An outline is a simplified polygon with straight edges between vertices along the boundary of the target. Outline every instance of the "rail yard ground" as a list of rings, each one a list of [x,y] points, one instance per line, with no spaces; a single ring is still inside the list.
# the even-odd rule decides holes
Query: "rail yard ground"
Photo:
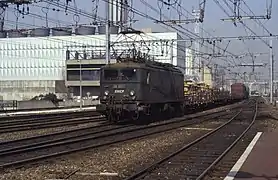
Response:
[[[27,179],[82,179],[119,179],[132,178],[132,176],[173,153],[179,149],[221,126],[227,123],[225,133],[216,134],[209,139],[198,145],[199,149],[194,151],[189,147],[184,151],[185,155],[181,157],[181,161],[177,162],[173,160],[159,163],[156,169],[148,171],[147,175],[143,173],[135,178],[139,179],[143,176],[147,179],[165,179],[165,171],[169,180],[178,175],[182,178],[181,174],[177,173],[184,164],[189,164],[194,166],[196,170],[196,177],[217,159],[218,154],[208,156],[202,161],[196,158],[196,155],[200,156],[205,154],[205,151],[213,152],[214,150],[222,153],[244,130],[250,124],[256,103],[252,102],[251,103],[242,105],[238,104],[206,111],[212,113],[207,115],[203,112],[181,118],[139,126],[131,125],[107,125],[102,122],[83,122],[77,125],[47,128],[0,134],[1,139],[0,160],[0,179],[26,180]],[[277,131],[278,121],[278,109],[266,104],[258,104],[258,109],[255,122],[239,141],[220,161],[216,162],[214,167],[207,172],[202,178],[207,179],[222,179],[226,176],[258,131],[265,132]],[[64,151],[76,150],[76,152],[67,153],[43,159],[37,157]],[[56,135],[39,137],[32,140],[19,140],[23,138],[48,134],[56,132]],[[215,144],[214,139],[218,141],[226,142],[222,147]],[[23,161],[29,158],[37,158],[37,160],[19,163],[19,160]],[[77,131],[61,134],[57,134],[57,132],[68,131],[74,129]],[[68,138],[67,141],[77,140],[75,142],[67,142],[61,138]],[[18,141],[7,143],[6,141],[16,140]],[[87,149],[79,149],[87,145]],[[202,165],[204,160],[208,164]],[[51,148],[46,146],[52,143]],[[226,123],[233,118],[234,117],[233,121]],[[60,144],[54,144],[53,140]],[[237,133],[233,132],[237,128]],[[233,138],[228,138],[231,134]],[[16,166],[11,166],[13,162]],[[171,166],[168,162],[172,162]]]

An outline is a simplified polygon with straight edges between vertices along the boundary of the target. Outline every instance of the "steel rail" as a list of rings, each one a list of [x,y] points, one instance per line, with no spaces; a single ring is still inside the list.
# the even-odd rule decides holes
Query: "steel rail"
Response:
[[[23,118],[19,117],[8,117],[14,119],[0,119],[0,127],[9,125],[13,125],[22,124],[28,122],[30,123],[35,122],[42,122],[52,120],[56,120],[68,118],[86,117],[97,116],[101,115],[100,114],[95,112],[90,112],[86,113],[74,113],[62,114],[58,114],[46,116],[42,114],[43,115],[39,115],[33,116],[34,115],[27,116]]]
[[[49,118],[61,117],[62,116],[68,117],[73,116],[80,116],[88,114],[92,114],[99,115],[99,113],[94,110],[85,110],[83,111],[68,111],[70,112],[64,111],[59,111],[51,113],[52,112],[47,113],[43,113],[31,114],[33,113],[27,114],[29,113],[18,115],[10,115],[0,116],[0,122],[12,121],[23,120],[37,120]]]
[[[8,123],[10,122],[4,123],[5,124],[0,123],[0,129],[4,128],[15,127],[23,127],[33,125],[41,125],[55,123],[64,122],[69,121],[69,122],[73,120],[84,120],[94,118],[100,118],[104,116],[98,115],[98,116],[94,116],[76,117],[72,117],[70,116],[66,117],[60,116],[55,118],[39,120],[35,120],[31,122],[27,120],[28,121],[21,121],[17,123],[12,123],[14,122]]]
[[[219,162],[220,162],[221,159],[226,155],[227,155],[228,151],[229,153],[230,151],[238,142],[238,141],[242,139],[242,138],[249,130],[253,125],[254,124],[257,117],[258,107],[258,102],[256,102],[254,115],[252,121],[242,134],[223,152],[208,168],[204,170],[204,172],[200,175],[198,176],[196,180],[200,180],[204,178],[207,173]]]
[[[114,126],[111,124],[106,124],[104,125],[95,126],[88,128],[88,127],[76,130],[50,134],[46,135],[23,139],[14,142],[12,141],[11,140],[10,144],[17,143],[21,144],[19,146],[11,147],[6,148],[0,149],[0,157],[2,156],[20,152],[25,151],[34,147],[44,145],[49,145],[53,143],[56,143],[68,140],[84,137],[89,135],[93,135],[97,134],[111,131],[121,129],[132,126],[133,125],[118,126]],[[73,136],[69,134],[74,133]],[[74,135],[76,134],[75,133],[81,133],[79,134]],[[30,141],[35,141],[31,143],[30,142]],[[91,131],[94,130],[96,131]],[[60,136],[62,135],[63,137]]]
[[[21,131],[38,129],[49,128],[60,126],[65,126],[78,124],[96,122],[100,122],[105,120],[106,119],[102,116],[96,116],[94,117],[88,117],[82,118],[68,119],[56,121],[47,122],[43,123],[37,122],[37,123],[18,125],[12,126],[8,126],[0,127],[0,134],[3,133],[7,133]]]
[[[91,126],[83,128],[80,128],[72,130],[59,132],[42,135],[30,137],[19,139],[8,141],[0,142],[0,151],[5,148],[1,148],[2,146],[7,147],[7,145],[11,147],[11,144],[14,144],[20,142],[26,142],[27,144],[31,143],[27,141],[32,141],[33,143],[37,141],[37,139],[41,138],[50,137],[54,138],[52,137],[59,135],[71,133],[79,131],[88,130],[98,128],[103,126],[107,126],[112,125],[110,123],[104,124],[103,124],[95,126]],[[213,115],[214,113],[214,112],[203,114],[203,112],[196,116],[196,114],[194,115],[189,115],[184,117],[189,119],[191,118],[202,117],[208,115]],[[221,113],[227,110],[225,109],[223,110],[221,110],[217,113]],[[238,107],[234,107],[230,109],[235,109]]]
[[[228,121],[217,128],[213,130],[198,138],[192,142],[188,144],[176,151],[167,156],[160,160],[154,163],[142,170],[125,179],[126,180],[132,180],[139,177],[148,172],[151,171],[159,165],[172,157],[173,157],[183,151],[189,148],[193,145],[199,142],[212,134],[213,134],[224,127],[232,122],[242,111],[242,110],[239,112]]]
[[[32,147],[16,150],[10,153],[8,152],[3,153],[3,155],[8,155],[15,157],[12,155],[18,156],[22,158],[22,153],[35,152],[35,157],[31,157],[27,158],[23,157],[24,159],[17,160],[10,162],[10,160],[6,161],[2,159],[8,156],[2,156],[1,161],[0,168],[6,168],[12,166],[40,160],[61,155],[67,154],[84,150],[92,148],[96,148],[118,143],[124,142],[156,134],[161,133],[166,131],[170,131],[182,127],[187,126],[198,123],[195,118],[197,117],[192,117],[189,121],[185,121],[184,122],[185,118],[176,118],[175,117],[176,121],[164,122],[160,124],[156,124],[148,126],[139,127],[127,129],[122,131],[108,133],[103,135],[91,136],[84,138],[79,138],[72,140],[61,141],[55,143]],[[53,151],[53,148],[61,147],[61,145],[74,146],[70,150],[66,150],[55,152],[51,152],[44,154],[44,149],[51,148]],[[215,116],[216,112],[211,114],[215,117],[207,117],[203,120],[199,120],[202,122],[213,118],[222,116],[224,115],[218,112]],[[39,152],[33,150],[42,150],[43,155],[36,154]],[[82,142],[87,145],[80,148],[80,144]],[[74,143],[79,145],[77,149],[74,145]],[[91,140],[96,140],[96,142],[92,143]],[[112,139],[109,137],[113,137]]]
[[[193,141],[187,144],[181,148],[167,156],[158,161],[153,163],[147,167],[126,178],[125,180],[132,180],[140,177],[148,173],[148,172],[152,172],[155,168],[169,159],[192,147],[194,145],[207,138],[214,134],[234,121],[236,117],[238,117],[243,111],[243,109],[241,109],[241,111],[234,116],[228,121],[215,129],[207,133]],[[244,130],[244,132],[247,132],[250,128],[252,126],[251,124],[253,124],[256,117],[257,111],[257,101],[256,103],[255,110],[255,114],[253,117],[252,121],[249,125],[247,129]],[[251,103],[252,100],[251,99],[248,103],[248,104]],[[216,160],[215,160],[213,164],[217,163]],[[219,156],[219,160],[217,157],[217,161],[219,161],[220,157]],[[203,173],[206,174],[207,171]],[[233,144],[235,144],[234,142]],[[209,170],[208,168],[207,170]]]
[[[0,157],[6,155],[14,153],[18,153],[26,151],[40,149],[45,147],[49,147],[59,145],[63,145],[81,141],[86,140],[94,139],[98,138],[102,138],[110,136],[117,135],[123,133],[127,133],[136,131],[141,130],[150,129],[150,128],[163,126],[175,123],[181,123],[181,121],[178,121],[174,122],[169,122],[158,124],[147,126],[138,126],[140,127],[134,126],[122,126],[118,128],[112,129],[110,130],[116,130],[124,128],[131,127],[131,129],[124,129],[123,131],[117,132],[113,132],[108,134],[96,136],[97,137],[90,137],[90,135],[93,135],[97,133],[93,132],[89,132],[81,136],[73,136],[70,138],[64,138],[51,140],[46,142],[47,143],[42,142],[31,144],[30,144],[26,146],[11,148],[10,150],[6,150],[0,151]],[[88,136],[89,134],[89,137],[85,138],[72,140],[72,139],[77,138],[83,137],[84,136]],[[101,132],[96,132],[98,133],[107,132],[105,131],[99,131]],[[212,119],[210,118],[212,117],[208,118],[206,119]]]

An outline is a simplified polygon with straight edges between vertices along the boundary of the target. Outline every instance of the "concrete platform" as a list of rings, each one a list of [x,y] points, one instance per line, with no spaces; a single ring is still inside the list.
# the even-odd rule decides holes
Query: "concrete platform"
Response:
[[[231,170],[224,180],[271,180],[278,179],[278,131],[269,133],[264,133],[258,132],[257,134],[247,148],[240,158]]]

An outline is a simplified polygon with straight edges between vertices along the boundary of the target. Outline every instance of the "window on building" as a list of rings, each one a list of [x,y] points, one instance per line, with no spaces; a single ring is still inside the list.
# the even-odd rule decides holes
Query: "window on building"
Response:
[[[82,70],[82,80],[87,81],[96,81],[100,80],[100,70]],[[78,70],[69,70],[71,71],[67,71],[67,80],[70,81],[79,81],[80,79],[80,71]]]
[[[76,81],[80,80],[79,74],[80,76],[79,70],[70,70],[72,71],[67,71],[67,80],[70,81]]]
[[[83,71],[82,72],[82,80],[96,81],[100,80],[100,71],[98,70],[85,70]]]

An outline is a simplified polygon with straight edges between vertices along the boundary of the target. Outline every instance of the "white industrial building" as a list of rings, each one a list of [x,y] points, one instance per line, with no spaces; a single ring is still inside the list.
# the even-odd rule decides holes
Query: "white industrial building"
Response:
[[[105,51],[105,35],[80,35],[78,36],[59,36],[37,37],[7,38],[1,38],[0,41],[0,95],[5,100],[27,100],[37,95],[51,92],[56,93],[66,93],[67,89],[65,86],[66,60],[66,49],[83,49],[79,47],[84,45],[86,49],[96,49]],[[185,43],[177,40],[182,38],[175,32],[171,32],[167,33],[147,33],[141,37],[141,36],[132,37],[130,38],[138,40],[137,47],[147,39],[146,45],[150,48],[149,55],[155,55],[155,59],[162,62],[171,63],[185,70],[186,65],[185,64]],[[112,34],[111,37],[111,42],[120,41],[125,43],[124,36]],[[127,47],[117,43],[114,49],[123,49]]]
[[[186,48],[186,55],[185,66],[186,66],[185,70],[185,74],[191,76],[193,75],[193,55],[192,51],[193,53],[192,49]]]

